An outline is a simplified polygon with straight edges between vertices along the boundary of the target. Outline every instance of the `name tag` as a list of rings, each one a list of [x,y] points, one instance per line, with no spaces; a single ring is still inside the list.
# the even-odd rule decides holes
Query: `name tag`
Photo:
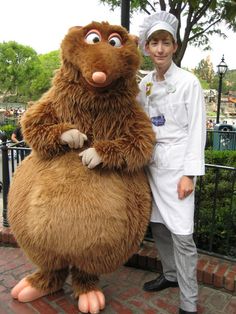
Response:
[[[162,126],[164,125],[166,120],[165,119],[164,115],[159,115],[161,116],[153,117],[151,119],[152,123],[156,126],[159,127],[157,126]]]

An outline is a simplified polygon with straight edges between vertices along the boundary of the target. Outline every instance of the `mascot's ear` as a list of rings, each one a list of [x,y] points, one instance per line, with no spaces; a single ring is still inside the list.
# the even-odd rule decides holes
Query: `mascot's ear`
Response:
[[[73,30],[77,30],[82,28],[82,26],[72,26],[74,27],[70,27],[69,30],[69,31]]]
[[[134,41],[137,46],[138,46],[139,38],[138,36],[131,34],[129,34],[130,39]]]
[[[28,101],[27,104],[27,108],[31,107],[34,103],[33,101]]]

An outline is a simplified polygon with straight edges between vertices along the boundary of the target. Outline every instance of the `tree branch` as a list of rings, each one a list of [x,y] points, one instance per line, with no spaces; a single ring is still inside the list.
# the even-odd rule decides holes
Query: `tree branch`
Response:
[[[141,10],[148,14],[149,15],[152,13],[150,12],[145,8],[147,7],[141,7]]]
[[[200,32],[199,32],[195,34],[191,37],[189,37],[188,42],[196,38],[197,37],[198,37],[204,33],[210,28],[214,25],[220,22],[221,20],[221,18],[219,18],[219,19],[210,24],[210,25]]]
[[[166,11],[166,5],[165,0],[161,0],[159,1],[161,10]]]
[[[147,0],[145,4],[140,4],[140,6],[141,10],[145,12],[149,15],[152,13],[147,9],[147,5],[148,7],[149,5],[154,12],[156,11],[154,6],[148,1]]]
[[[210,6],[212,4],[213,0],[209,0],[209,1],[206,0],[201,8],[198,9],[200,10],[195,11],[194,15],[193,13],[193,18],[191,22],[191,26],[192,26],[198,22]]]
[[[145,5],[149,5],[154,12],[156,11],[154,6],[148,1],[146,1],[147,4]]]

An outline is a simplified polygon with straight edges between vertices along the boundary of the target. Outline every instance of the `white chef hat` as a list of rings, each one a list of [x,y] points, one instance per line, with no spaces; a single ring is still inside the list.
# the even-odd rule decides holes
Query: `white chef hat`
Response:
[[[176,17],[170,13],[165,11],[162,11],[155,13],[144,18],[142,25],[140,25],[139,38],[139,45],[145,55],[148,55],[146,51],[145,50],[145,45],[148,38],[155,32],[159,30],[165,30],[169,32],[173,37],[175,41],[177,41],[176,34],[178,26],[178,21]]]

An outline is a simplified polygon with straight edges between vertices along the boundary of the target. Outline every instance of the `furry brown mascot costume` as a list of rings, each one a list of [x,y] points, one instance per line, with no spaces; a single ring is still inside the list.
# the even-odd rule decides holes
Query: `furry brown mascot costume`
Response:
[[[136,101],[138,86],[136,82],[136,72],[140,64],[140,58],[134,38],[122,27],[110,25],[106,22],[94,22],[84,27],[72,27],[61,44],[62,65],[56,74],[51,89],[37,102],[27,110],[21,121],[25,140],[32,148],[32,153],[22,163],[15,173],[9,194],[9,219],[12,230],[19,244],[29,257],[37,266],[38,270],[20,281],[12,290],[12,296],[22,302],[27,302],[61,289],[70,269],[75,297],[79,298],[78,307],[81,312],[98,313],[105,305],[104,295],[97,286],[100,274],[114,271],[130,257],[138,248],[143,238],[149,220],[151,203],[150,191],[143,168],[151,158],[155,137],[149,120]]]

